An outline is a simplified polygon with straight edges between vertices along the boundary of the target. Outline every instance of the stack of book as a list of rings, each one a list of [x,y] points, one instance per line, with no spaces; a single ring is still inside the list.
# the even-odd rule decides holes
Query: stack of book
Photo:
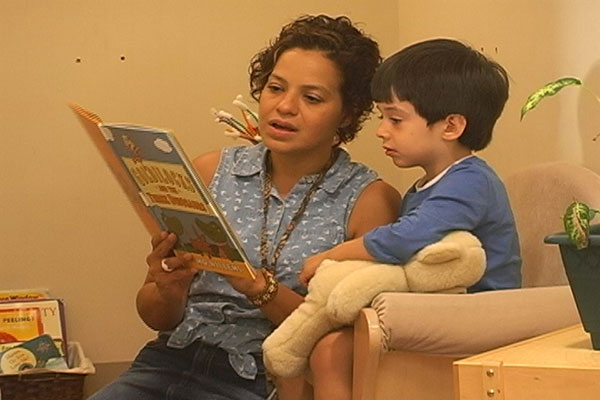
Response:
[[[30,369],[41,368],[61,370],[69,368],[66,361],[68,359],[64,309],[63,302],[59,299],[51,298],[46,290],[39,290],[27,290],[5,291],[0,292],[0,374],[14,374]]]

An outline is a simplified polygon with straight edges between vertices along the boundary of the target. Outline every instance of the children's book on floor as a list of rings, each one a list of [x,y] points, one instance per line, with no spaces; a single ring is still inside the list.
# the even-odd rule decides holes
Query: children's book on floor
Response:
[[[173,134],[168,130],[138,125],[105,123],[95,114],[75,104],[69,104],[118,181],[147,230],[153,235],[163,230],[177,234],[178,240],[174,250],[176,254],[190,253],[194,255],[194,267],[229,275],[254,278],[254,271],[235,233],[207,188],[201,180]]]
[[[67,349],[66,328],[64,306],[61,299],[51,298],[41,298],[37,299],[15,300],[0,302],[0,353],[42,335],[47,335],[52,339],[62,355],[67,356]]]

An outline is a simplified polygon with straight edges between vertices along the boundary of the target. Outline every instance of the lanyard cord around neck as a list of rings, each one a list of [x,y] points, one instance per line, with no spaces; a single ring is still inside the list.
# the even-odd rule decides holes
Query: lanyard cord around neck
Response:
[[[267,226],[267,219],[269,208],[269,199],[272,186],[271,161],[267,160],[265,177],[263,187],[263,223],[261,233],[260,253],[261,257],[261,267],[269,270],[275,272],[277,262],[282,250],[305,210],[310,200],[324,179],[327,172],[334,162],[338,153],[334,150],[329,161],[323,168],[306,193],[299,207],[293,216],[290,222],[286,227],[285,231],[281,237],[274,250],[271,264],[269,266],[268,259]]]

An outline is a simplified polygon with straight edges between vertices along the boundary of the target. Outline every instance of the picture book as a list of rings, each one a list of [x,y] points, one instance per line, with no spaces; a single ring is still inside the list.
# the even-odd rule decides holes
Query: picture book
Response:
[[[4,351],[0,353],[0,374],[11,374],[20,373],[24,371],[41,368],[45,368],[53,370],[61,370],[68,369],[66,358],[59,350],[50,335],[43,334]]]
[[[0,290],[0,302],[7,301],[13,301],[35,299],[41,299],[50,297],[48,289],[42,288],[38,288],[34,289],[24,289],[4,290]]]
[[[48,298],[46,299],[38,299],[20,300],[0,302],[0,352],[42,335],[47,334],[52,338],[64,356],[67,354],[67,347],[64,305],[61,299]]]
[[[236,235],[207,188],[201,180],[173,134],[167,130],[136,125],[103,123],[97,115],[71,103],[73,110],[116,178],[148,231],[153,235],[161,231],[174,232],[179,239],[174,249],[176,254],[190,253],[194,254],[193,267],[229,275],[254,278],[255,274]]]

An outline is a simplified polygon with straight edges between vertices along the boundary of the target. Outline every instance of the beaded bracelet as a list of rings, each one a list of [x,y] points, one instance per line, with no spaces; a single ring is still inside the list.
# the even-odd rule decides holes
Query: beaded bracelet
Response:
[[[249,301],[253,304],[258,307],[262,306],[273,300],[273,299],[277,293],[279,285],[278,282],[275,278],[273,272],[265,268],[264,267],[261,271],[265,279],[266,284],[263,291],[257,295],[253,296],[248,296]]]

